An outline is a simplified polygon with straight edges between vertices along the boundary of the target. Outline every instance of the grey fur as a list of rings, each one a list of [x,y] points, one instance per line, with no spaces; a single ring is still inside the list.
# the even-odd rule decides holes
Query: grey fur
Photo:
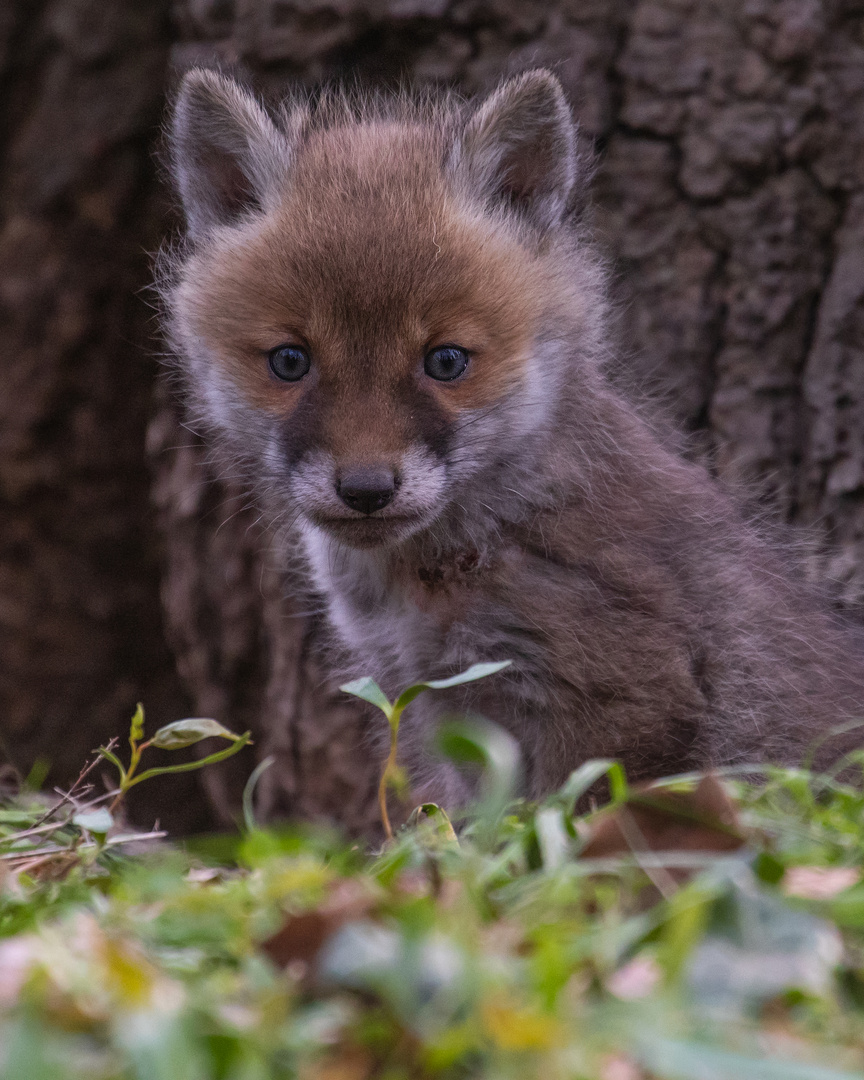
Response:
[[[272,206],[285,182],[291,159],[289,143],[258,103],[233,81],[209,70],[194,69],[184,78],[175,106],[170,137],[172,171],[185,208],[190,236],[197,239],[205,236],[217,227],[231,224],[244,213]]]
[[[531,71],[505,84],[485,101],[468,122],[461,140],[457,143],[459,164],[466,170],[470,184],[490,202],[503,200],[518,208],[536,226],[545,230],[559,224],[567,209],[577,177],[576,138],[571,114],[559,83],[549,72]]]

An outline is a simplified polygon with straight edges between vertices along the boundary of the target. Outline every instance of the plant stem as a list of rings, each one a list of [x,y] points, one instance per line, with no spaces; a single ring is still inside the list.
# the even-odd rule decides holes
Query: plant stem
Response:
[[[393,833],[387,809],[387,786],[391,773],[396,767],[396,760],[398,729],[398,721],[394,726],[391,721],[390,738],[390,751],[381,776],[378,794],[379,807],[386,838],[388,841],[393,839]]]

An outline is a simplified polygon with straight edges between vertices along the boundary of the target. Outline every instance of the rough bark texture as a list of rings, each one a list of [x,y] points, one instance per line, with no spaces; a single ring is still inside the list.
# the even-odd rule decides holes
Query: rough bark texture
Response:
[[[594,194],[596,230],[614,262],[623,355],[665,392],[676,415],[723,477],[746,485],[785,519],[809,527],[815,572],[834,584],[839,601],[855,607],[864,599],[864,4],[850,0],[576,0],[235,0],[177,0],[165,25],[156,5],[59,0],[56,4],[17,5],[3,15],[8,101],[2,176],[7,218],[1,246],[0,288],[13,326],[0,452],[4,524],[0,564],[3,725],[22,760],[87,718],[101,734],[138,692],[151,703],[176,700],[156,620],[152,538],[147,530],[141,435],[150,370],[123,343],[142,339],[128,296],[146,276],[138,251],[152,226],[145,138],[164,82],[194,62],[236,64],[274,96],[285,81],[348,75],[370,84],[439,80],[472,92],[488,88],[507,72],[543,63],[557,70],[601,156]],[[364,718],[337,697],[321,672],[315,615],[297,610],[269,540],[229,479],[219,480],[164,389],[148,434],[159,528],[165,544],[162,595],[170,643],[196,710],[256,731],[258,752],[278,758],[259,788],[261,813],[332,814],[362,828],[368,823],[373,769],[362,749]],[[208,778],[211,799],[227,815],[248,767],[239,765]],[[168,77],[159,41],[173,40]]]
[[[158,242],[161,215],[156,212],[149,144],[161,110],[168,35],[167,5],[93,0],[47,3],[24,0],[3,6],[0,49],[3,106],[0,169],[0,307],[3,390],[0,394],[0,748],[25,773],[38,755],[52,762],[51,780],[61,784],[76,774],[96,743],[122,731],[138,698],[146,701],[152,719],[182,716],[188,706],[161,632],[155,531],[148,500],[149,476],[142,448],[155,365],[142,348],[150,313],[136,293],[148,278],[147,248]],[[181,815],[166,807],[163,818],[191,826],[206,820],[189,799]]]

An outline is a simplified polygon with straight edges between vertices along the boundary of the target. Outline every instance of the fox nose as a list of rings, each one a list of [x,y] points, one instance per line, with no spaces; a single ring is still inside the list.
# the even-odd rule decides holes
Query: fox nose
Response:
[[[366,515],[370,515],[388,505],[394,496],[396,488],[396,478],[392,469],[377,467],[363,467],[345,471],[337,481],[336,486],[337,493],[343,502],[350,508]]]

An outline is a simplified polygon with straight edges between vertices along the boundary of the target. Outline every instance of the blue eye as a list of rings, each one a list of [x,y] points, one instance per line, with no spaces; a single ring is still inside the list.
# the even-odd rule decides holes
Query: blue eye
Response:
[[[271,371],[279,380],[294,382],[300,380],[310,371],[311,361],[309,354],[304,348],[294,345],[281,345],[269,351],[268,356],[268,363]]]
[[[450,381],[459,377],[466,369],[469,362],[469,353],[463,348],[452,345],[445,345],[433,349],[426,355],[424,365],[425,374],[438,381]]]

